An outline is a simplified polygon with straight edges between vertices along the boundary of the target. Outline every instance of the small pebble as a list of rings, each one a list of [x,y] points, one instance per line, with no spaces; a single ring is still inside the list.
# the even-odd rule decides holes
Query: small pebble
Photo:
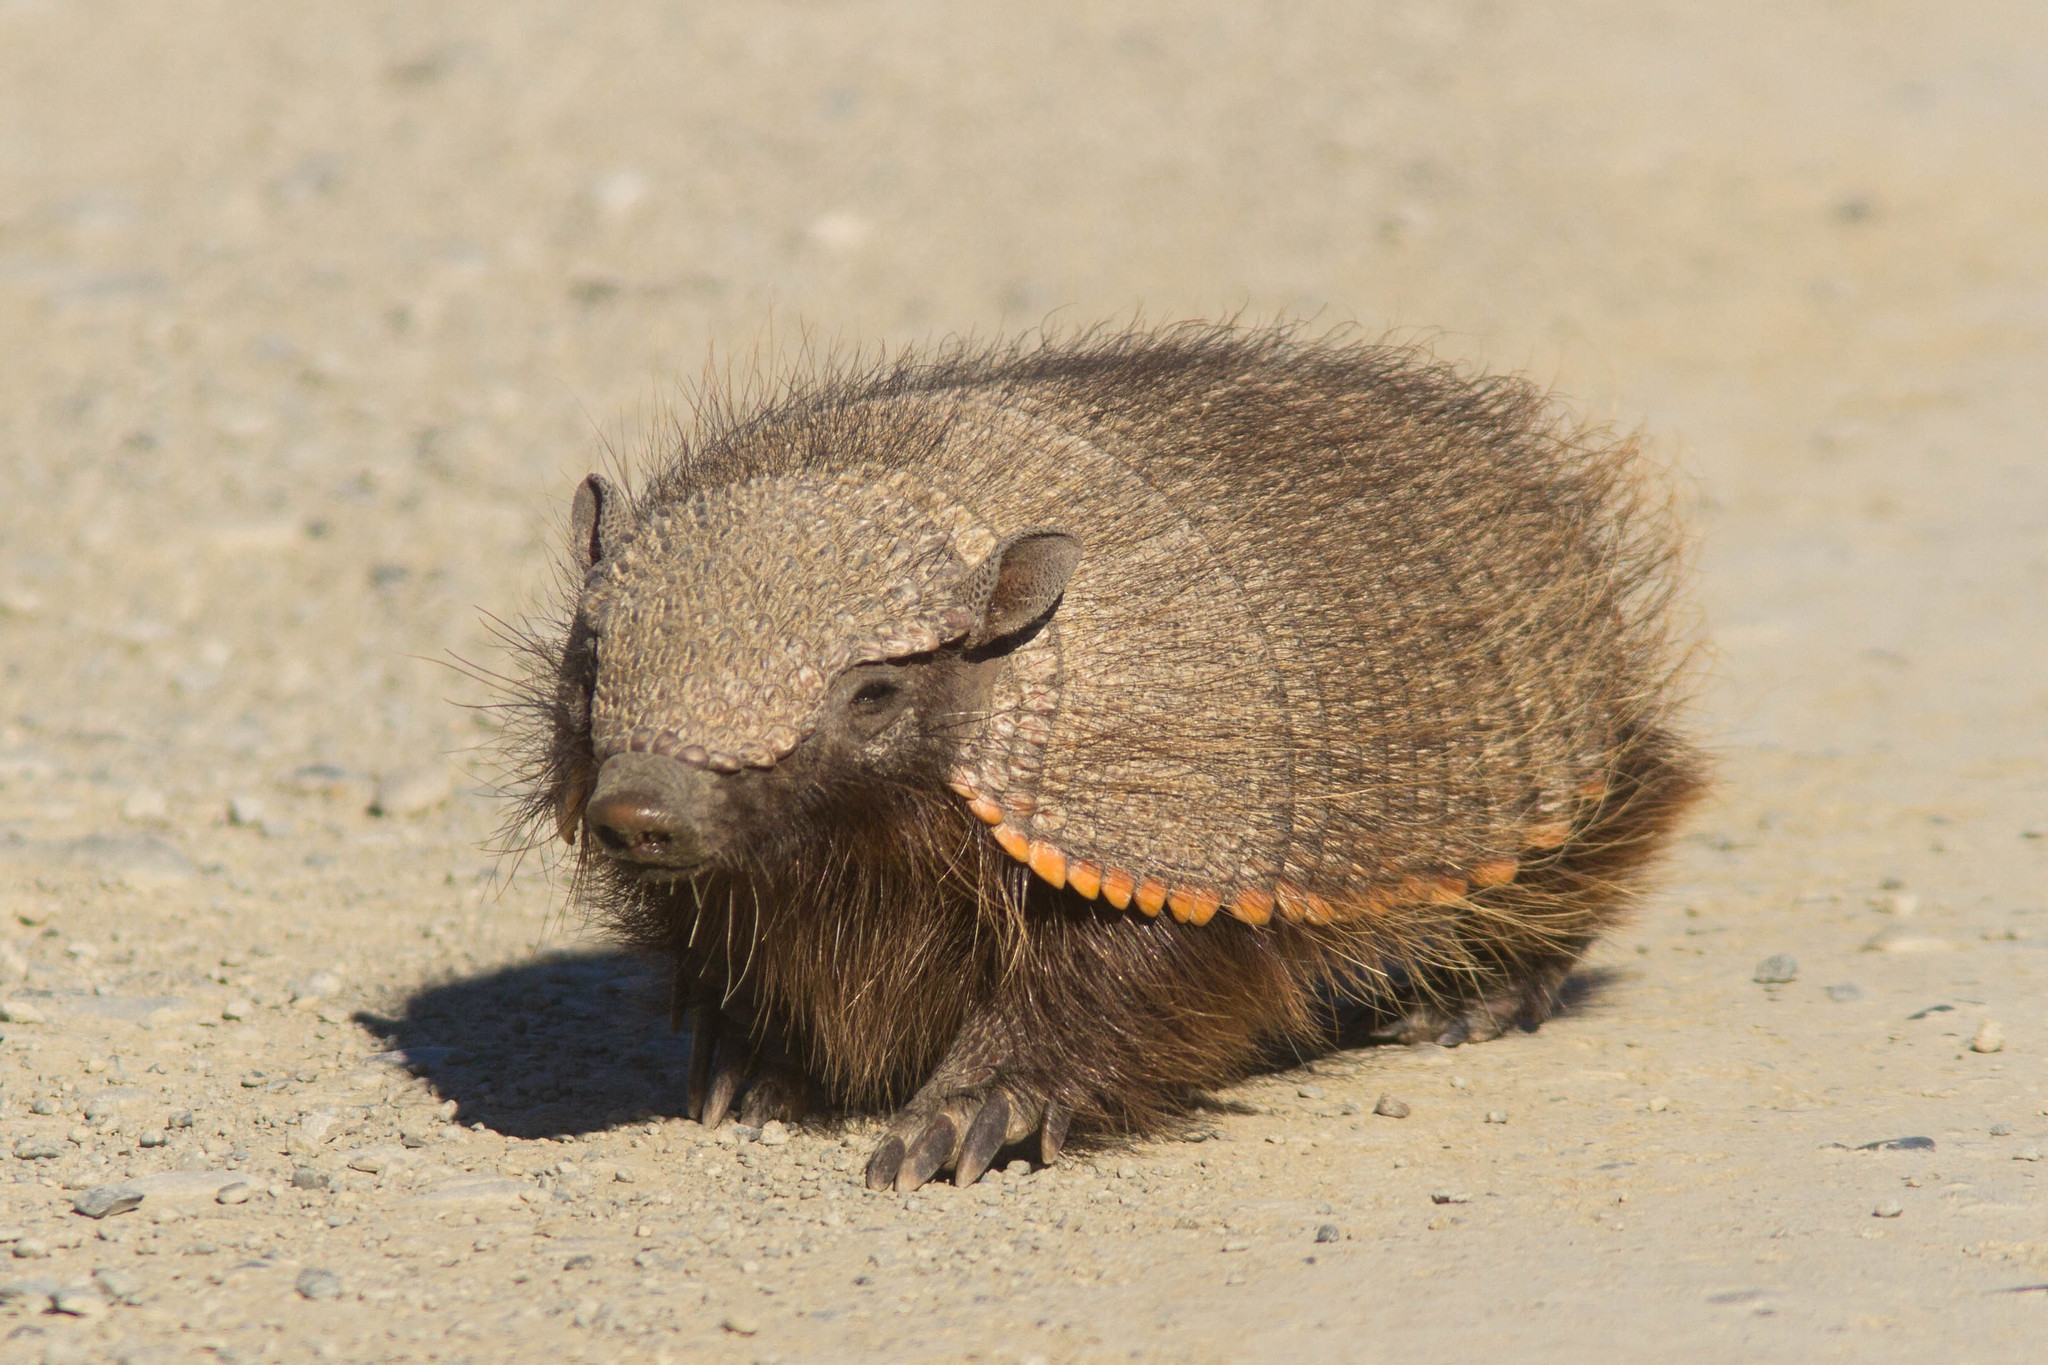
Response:
[[[342,978],[338,972],[330,969],[320,969],[309,974],[295,985],[293,992],[293,1001],[310,1000],[315,1001],[335,995],[342,989]]]
[[[1471,1195],[1444,1189],[1431,1192],[1430,1196],[1431,1202],[1438,1205],[1461,1204],[1469,1203]]]
[[[248,1181],[235,1181],[223,1186],[216,1194],[216,1202],[222,1205],[238,1205],[248,1202],[252,1194],[252,1187]]]
[[[781,1120],[769,1120],[761,1128],[759,1136],[756,1140],[763,1146],[777,1146],[785,1144],[789,1141],[789,1130]]]
[[[74,1201],[74,1211],[88,1218],[99,1219],[130,1211],[140,1206],[144,1198],[143,1191],[127,1185],[114,1184],[92,1187]]]
[[[110,1268],[100,1268],[93,1272],[93,1281],[106,1297],[118,1302],[133,1302],[143,1292],[144,1282],[140,1276],[132,1272]]]
[[[1916,1151],[1933,1150],[1936,1145],[1932,1138],[1921,1135],[1914,1135],[1885,1140],[1877,1140],[1860,1145],[1854,1150],[1869,1151]]]
[[[1902,954],[1928,953],[1950,951],[1958,947],[1953,941],[1936,935],[1912,930],[1902,926],[1892,926],[1873,936],[1863,944],[1862,951]]]
[[[1509,1115],[1503,1111],[1489,1111],[1485,1116],[1485,1122],[1491,1124],[1507,1124]]]
[[[1235,1253],[1248,1250],[1252,1244],[1247,1240],[1243,1239],[1228,1239],[1221,1244],[1221,1250],[1226,1253]]]
[[[735,1335],[751,1337],[760,1331],[758,1321],[750,1315],[739,1313],[726,1315],[722,1320],[721,1325],[724,1330]]]
[[[562,1266],[565,1271],[589,1269],[595,1266],[596,1262],[595,1256],[590,1254],[578,1254],[567,1259]]]
[[[1405,1101],[1387,1094],[1381,1094],[1374,1107],[1373,1114],[1396,1119],[1404,1119],[1412,1113],[1412,1107]]]
[[[252,795],[243,794],[230,797],[228,804],[228,818],[232,824],[245,827],[259,825],[264,817],[264,804],[261,799]]]
[[[24,1138],[17,1141],[12,1149],[15,1158],[27,1160],[43,1160],[60,1158],[65,1154],[61,1145],[48,1139]]]
[[[168,815],[168,801],[162,792],[152,788],[139,787],[130,791],[123,800],[120,810],[122,818],[132,823],[155,823],[165,821]]]
[[[2009,1124],[1997,1123],[1991,1126],[1988,1131],[1990,1136],[1995,1137],[2009,1136],[2013,1130]]]
[[[328,1188],[330,1181],[326,1174],[310,1167],[301,1166],[295,1169],[290,1182],[294,1188],[305,1190],[319,1190]]]
[[[240,1021],[248,1019],[256,1010],[252,1002],[244,998],[237,998],[226,1003],[221,1010],[221,1017],[228,1021]]]
[[[386,774],[378,780],[369,809],[371,814],[381,816],[398,816],[418,814],[432,809],[448,799],[452,786],[447,767],[436,764],[403,769]]]
[[[1995,1021],[1985,1020],[1980,1026],[1969,1045],[1971,1051],[1982,1054],[1990,1054],[2000,1052],[2004,1046],[2003,1030]]]
[[[92,1289],[81,1287],[67,1287],[57,1291],[52,1297],[52,1312],[82,1318],[94,1316],[104,1311],[108,1306],[106,1300]]]
[[[1798,972],[1796,961],[1790,954],[1774,954],[1757,964],[1752,980],[1760,984],[1785,984],[1795,980]]]
[[[43,1239],[35,1237],[22,1237],[13,1242],[12,1255],[17,1259],[36,1259],[47,1258],[50,1254],[48,1243]]]
[[[327,1269],[309,1268],[301,1271],[295,1282],[296,1291],[304,1298],[310,1300],[337,1299],[342,1293],[342,1285],[338,1275]]]
[[[1311,1084],[1307,1084],[1297,1087],[1297,1094],[1300,1098],[1318,1100],[1325,1098],[1326,1092],[1319,1086]]]
[[[1837,1003],[1849,1003],[1863,998],[1863,991],[1857,985],[1845,983],[1826,987],[1824,992],[1830,1000]]]
[[[1315,1243],[1335,1243],[1341,1238],[1341,1232],[1337,1225],[1330,1223],[1323,1223],[1318,1226],[1315,1232],[1314,1239]]]
[[[1886,1219],[1898,1218],[1904,1213],[1903,1204],[1895,1200],[1887,1200],[1877,1205],[1872,1211],[1872,1216],[1877,1218]]]
[[[0,1001],[0,1022],[20,1024],[39,1024],[47,1022],[46,1016],[34,1005],[24,1001]]]
[[[1670,1107],[1670,1100],[1663,1096],[1656,1096],[1648,1101],[1647,1108],[1650,1112],[1657,1113],[1667,1112]]]

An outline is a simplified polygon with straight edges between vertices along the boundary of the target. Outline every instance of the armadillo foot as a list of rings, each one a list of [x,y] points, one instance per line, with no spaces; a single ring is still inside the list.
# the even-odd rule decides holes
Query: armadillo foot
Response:
[[[748,1041],[745,1032],[711,1006],[694,1006],[689,1012],[692,1038],[687,1112],[707,1128],[718,1128],[739,1097],[739,1122],[757,1127],[771,1119],[794,1120],[801,1118],[809,1105],[809,1086],[805,1078],[772,1048],[757,1047]]]
[[[808,1108],[809,1088],[806,1079],[791,1068],[758,1063],[740,1106],[740,1123],[752,1127],[759,1127],[771,1120],[796,1121],[803,1117]]]
[[[1047,1161],[1056,1156],[1065,1132],[1064,1110],[1050,1107],[994,1082],[962,1090],[939,1087],[935,1077],[891,1122],[889,1133],[877,1147],[866,1168],[867,1188],[910,1193],[950,1166],[957,1186],[965,1187],[980,1179],[1001,1149],[1038,1133]]]
[[[1476,1000],[1461,1002],[1425,1002],[1414,1006],[1387,1031],[1387,1035],[1404,1044],[1432,1042],[1445,1047],[1490,1041],[1511,1029],[1533,1031],[1556,1011],[1557,989],[1565,973],[1560,970],[1540,973],[1524,982],[1492,991]]]

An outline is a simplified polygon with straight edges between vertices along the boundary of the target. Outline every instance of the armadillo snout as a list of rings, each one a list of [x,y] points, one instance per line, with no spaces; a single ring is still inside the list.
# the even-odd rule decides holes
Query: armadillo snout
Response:
[[[706,861],[710,851],[701,830],[707,799],[702,787],[705,776],[661,755],[630,753],[609,758],[600,770],[594,793],[584,809],[584,822],[594,847],[615,858],[659,867],[686,868]]]

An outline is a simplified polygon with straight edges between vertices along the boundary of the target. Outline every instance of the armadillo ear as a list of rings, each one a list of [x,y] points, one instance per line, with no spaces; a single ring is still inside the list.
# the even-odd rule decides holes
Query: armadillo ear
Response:
[[[579,486],[574,497],[571,519],[571,547],[579,569],[586,572],[594,565],[618,550],[623,536],[625,516],[625,500],[617,487],[602,475],[593,473]]]
[[[959,602],[976,616],[978,622],[966,640],[972,648],[1018,632],[1053,611],[1081,557],[1081,544],[1075,537],[1054,529],[1034,528],[1015,534],[998,545],[961,583]]]

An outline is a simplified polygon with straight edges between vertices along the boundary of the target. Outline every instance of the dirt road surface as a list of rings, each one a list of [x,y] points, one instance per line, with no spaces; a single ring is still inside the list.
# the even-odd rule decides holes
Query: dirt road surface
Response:
[[[2035,3],[1147,3],[989,8],[938,3],[0,3],[0,1358],[28,1361],[1325,1361],[1366,1359],[2024,1361],[2048,1338],[2048,766],[2048,13]],[[1537,1032],[1473,1048],[1355,1050],[1240,1087],[1195,1136],[899,1198],[857,1187],[870,1128],[708,1134],[676,1116],[684,1045],[664,1031],[657,976],[581,926],[537,859],[495,883],[484,690],[434,659],[500,660],[483,619],[542,602],[569,489],[611,446],[629,455],[706,359],[1142,314],[1349,321],[1557,386],[1581,411],[1647,430],[1701,535],[1697,599],[1714,649],[1697,714],[1719,755],[1719,789],[1638,922],[1593,954],[1576,1009]],[[73,1207],[107,1185],[142,1191],[140,1206],[93,1220]]]

